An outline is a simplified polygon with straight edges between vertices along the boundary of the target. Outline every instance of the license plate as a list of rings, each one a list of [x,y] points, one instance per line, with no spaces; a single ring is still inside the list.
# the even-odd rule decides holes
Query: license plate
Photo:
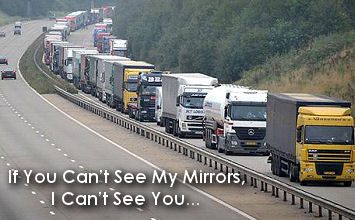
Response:
[[[257,145],[257,143],[255,142],[246,142],[246,145]]]
[[[327,175],[335,175],[335,172],[333,171],[325,171],[324,174]]]

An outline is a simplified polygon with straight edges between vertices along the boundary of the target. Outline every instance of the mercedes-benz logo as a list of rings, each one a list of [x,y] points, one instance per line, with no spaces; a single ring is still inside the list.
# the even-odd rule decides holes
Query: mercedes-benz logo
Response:
[[[255,133],[254,129],[249,129],[248,131],[248,135],[251,136],[253,136]]]

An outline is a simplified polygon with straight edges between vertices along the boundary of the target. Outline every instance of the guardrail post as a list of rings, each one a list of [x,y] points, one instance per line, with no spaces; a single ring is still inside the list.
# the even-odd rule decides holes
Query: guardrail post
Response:
[[[264,188],[265,186],[264,191],[266,194],[268,191],[268,184],[265,182]]]
[[[332,220],[332,211],[330,210],[328,210],[328,220]]]
[[[209,167],[212,167],[212,159],[209,159]]]
[[[338,217],[339,220],[342,220],[342,215],[339,214]]]
[[[300,198],[300,209],[303,209],[304,207],[304,202],[303,198]]]
[[[283,201],[287,201],[287,192],[285,190],[283,193]]]
[[[257,188],[257,180],[258,179],[254,178],[254,188]]]
[[[318,217],[322,217],[323,216],[322,213],[322,208],[319,204],[318,209]]]
[[[313,212],[312,205],[313,205],[312,202],[309,201],[308,204],[308,212],[311,213]]]
[[[224,165],[220,164],[220,172],[223,172],[223,166]]]
[[[292,193],[291,198],[291,205],[295,205],[295,197]]]
[[[264,191],[264,183],[265,182],[261,181],[261,186],[260,191]]]
[[[280,189],[276,188],[275,197],[278,198],[279,198],[279,190]]]
[[[275,196],[275,186],[272,186],[272,196]]]
[[[254,182],[254,178],[252,177],[250,177],[250,186],[253,186]]]

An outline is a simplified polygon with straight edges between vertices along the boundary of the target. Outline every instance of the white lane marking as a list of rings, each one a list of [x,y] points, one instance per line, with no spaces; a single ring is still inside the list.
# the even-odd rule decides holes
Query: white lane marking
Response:
[[[30,192],[34,195],[36,195],[36,192],[34,191]]]
[[[42,134],[39,136],[44,137],[44,135]]]
[[[25,120],[24,123],[27,123],[29,121]]]
[[[36,133],[38,134],[39,132],[37,129]]]
[[[17,114],[19,112],[16,111],[13,113]]]
[[[47,142],[51,141],[49,139],[45,139],[46,143]]]
[[[31,128],[34,129],[36,128],[32,126]]]
[[[52,142],[51,146],[55,146],[54,142],[53,144]]]
[[[31,126],[30,122],[29,124],[28,122],[28,126]]]
[[[62,154],[66,157],[68,157],[68,154],[64,154],[66,153]]]
[[[28,184],[26,183],[25,182],[24,186],[28,187]]]
[[[150,220],[158,220],[152,217],[150,217]]]
[[[77,166],[81,169],[83,169],[85,168],[81,165]]]
[[[8,167],[12,165],[10,163],[6,163],[6,167],[7,165]]]
[[[19,119],[24,120],[24,118],[22,117]]]
[[[55,214],[55,212],[54,211],[50,211],[49,213],[54,216]]]
[[[0,158],[3,159],[6,157],[2,156]]]
[[[73,163],[77,162],[73,159],[70,161]]]
[[[41,204],[45,204],[45,201],[41,200],[40,201]]]
[[[17,114],[18,117],[21,117],[21,114]]]
[[[143,212],[143,209],[139,208],[136,208],[138,211]]]
[[[62,151],[62,149],[61,148],[57,148],[58,151]]]
[[[110,143],[125,152],[139,160],[140,160],[153,168],[154,168],[160,171],[164,170],[160,168],[152,163],[137,155],[128,150],[120,145],[109,139],[100,134],[82,123],[60,109],[45,98],[32,88],[24,78],[21,73],[19,69],[19,60],[18,59],[17,66],[18,70],[19,70],[19,74],[22,79],[29,88],[43,100],[50,105],[55,109],[60,112],[67,117],[83,127],[90,131],[94,134]],[[178,179],[179,182],[187,186],[193,190],[200,193],[205,196],[214,201],[220,204],[241,215],[251,220],[256,220],[255,218],[240,210],[221,200],[191,185],[183,183],[181,179]]]
[[[109,188],[110,191],[115,191],[115,189],[113,188]]]

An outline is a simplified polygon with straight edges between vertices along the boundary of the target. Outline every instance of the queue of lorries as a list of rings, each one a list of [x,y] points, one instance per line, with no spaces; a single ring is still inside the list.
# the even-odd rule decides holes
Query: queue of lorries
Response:
[[[351,115],[351,103],[325,96],[299,93],[270,93],[264,90],[258,90],[247,87],[228,84],[219,84],[218,79],[201,73],[172,73],[165,71],[156,71],[154,65],[143,61],[134,61],[127,57],[127,40],[119,39],[111,35],[112,20],[104,18],[101,23],[96,23],[92,33],[95,50],[66,42],[64,37],[52,37],[49,31],[44,40],[45,52],[45,62],[55,74],[59,74],[84,92],[92,95],[116,110],[129,115],[129,117],[144,122],[154,122],[164,127],[166,132],[182,138],[190,136],[201,136],[207,148],[215,149],[226,154],[269,155],[272,173],[278,176],[288,176],[291,181],[300,181],[301,185],[313,181],[334,181],[343,182],[345,186],[350,186],[355,176],[354,119]],[[80,28],[79,25],[69,31]]]

